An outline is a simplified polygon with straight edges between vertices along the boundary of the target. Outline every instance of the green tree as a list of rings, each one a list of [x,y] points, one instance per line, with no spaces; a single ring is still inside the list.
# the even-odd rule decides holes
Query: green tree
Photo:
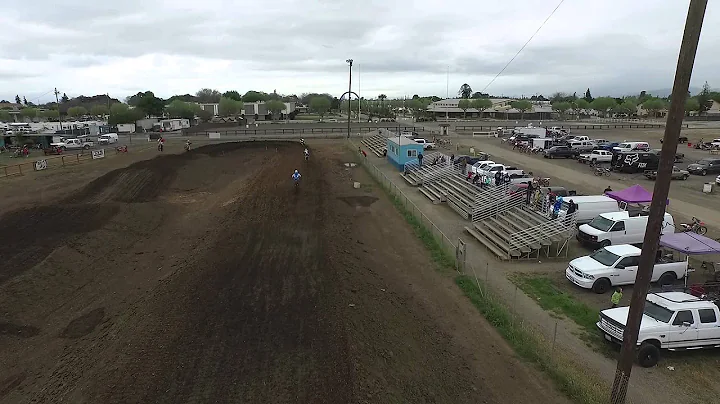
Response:
[[[458,96],[461,98],[466,99],[470,98],[473,93],[473,91],[470,85],[466,83],[464,83],[460,88],[458,92]]]
[[[458,106],[459,109],[463,110],[463,116],[465,119],[466,115],[466,111],[471,107],[471,103],[469,99],[465,98],[460,100],[459,99]]]
[[[195,119],[194,118],[196,114],[197,108],[201,108],[200,105],[186,102],[176,99],[169,104],[166,108],[166,111],[171,118]],[[194,106],[197,105],[197,107]]]
[[[269,96],[265,93],[251,90],[252,91],[247,91],[242,97],[242,101],[248,103],[252,103],[265,101],[269,100]]]
[[[381,105],[384,105],[385,100],[388,98],[387,95],[383,94],[380,94],[378,97],[379,101],[380,99]]]
[[[116,103],[111,105],[109,113],[109,124],[114,125],[128,123],[134,123],[138,120],[143,118],[144,113],[134,108],[132,110],[127,104],[121,103]]]
[[[658,112],[666,108],[666,102],[658,98],[651,98],[642,103],[642,107],[650,113],[652,113],[653,117],[657,117]]]
[[[27,101],[26,97],[23,97],[23,104],[27,106],[28,105],[28,101]]]
[[[647,100],[654,97],[645,91],[641,91],[637,98],[637,102],[639,106],[640,105],[644,103]]]
[[[615,99],[611,97],[599,97],[594,100],[590,103],[590,107],[595,110],[602,114],[603,117],[607,116],[608,111],[614,108],[617,103]]]
[[[712,107],[713,101],[711,97],[710,87],[707,81],[703,85],[701,92],[696,97],[699,104],[699,108],[698,110],[700,116],[707,111]]]
[[[74,106],[67,109],[67,115],[71,117],[76,119],[79,117],[87,114],[87,109],[81,106]]]
[[[195,105],[199,108],[195,113],[195,114],[202,122],[206,122],[210,121],[213,117],[213,113],[200,107],[198,104],[193,104]]]
[[[530,101],[526,100],[515,100],[510,103],[510,106],[515,109],[516,109],[521,112],[521,120],[524,119],[524,113],[527,111],[532,109],[532,104]]]
[[[164,113],[165,107],[165,101],[155,96],[153,92],[147,90],[136,102],[136,108],[143,112],[145,116],[150,117],[162,117]]]
[[[564,117],[567,111],[572,109],[572,106],[570,102],[564,101],[560,101],[551,104],[552,109],[558,113],[561,117]]]
[[[619,106],[619,112],[622,113],[629,115],[627,116],[632,116],[637,113],[637,105],[633,99],[625,99]]]
[[[223,117],[229,117],[238,115],[241,111],[242,107],[242,101],[237,101],[231,98],[225,97],[221,97],[219,101],[218,114]]]
[[[10,122],[11,120],[11,116],[9,112],[5,110],[0,110],[0,122]]]
[[[592,96],[589,88],[588,87],[583,98],[586,102],[591,103],[594,99]]]
[[[699,111],[700,108],[700,104],[696,97],[690,97],[692,98],[687,98],[685,105],[685,110],[688,114],[691,112],[695,111]]]
[[[309,106],[311,110],[319,115],[321,120],[322,120],[325,114],[330,110],[331,104],[330,100],[327,97],[319,96],[311,99]]]
[[[28,107],[27,107],[20,110],[20,114],[23,118],[34,119],[37,115],[37,109]]]
[[[51,120],[58,119],[59,117],[59,111],[56,109],[48,109],[43,113],[43,117],[46,119]]]
[[[226,91],[226,92],[222,94],[222,97],[228,98],[237,101],[242,101],[242,96],[238,93],[240,92],[233,90],[229,90],[231,91]]]
[[[575,113],[578,119],[580,118],[580,115],[583,110],[587,110],[590,109],[590,102],[583,98],[581,98],[570,104]]]
[[[16,95],[15,99],[15,103],[17,104],[21,104],[21,100],[19,96],[20,95]]]
[[[64,103],[69,101],[69,97],[65,94],[67,93],[63,93],[63,94],[60,100],[63,104]]]
[[[274,120],[276,120],[279,116],[281,112],[285,109],[285,105],[286,104],[281,101],[277,100],[270,100],[265,103],[267,110],[271,113],[273,121]]]
[[[198,102],[203,103],[218,103],[221,97],[221,93],[217,90],[206,88],[204,88],[197,91],[196,96]]]
[[[99,117],[104,116],[109,114],[109,110],[107,106],[103,104],[97,104],[92,106],[90,111],[91,115]]]
[[[490,99],[486,98],[475,98],[471,100],[471,106],[478,111],[478,117],[481,117],[483,112],[487,109],[491,108],[492,106],[492,102]]]

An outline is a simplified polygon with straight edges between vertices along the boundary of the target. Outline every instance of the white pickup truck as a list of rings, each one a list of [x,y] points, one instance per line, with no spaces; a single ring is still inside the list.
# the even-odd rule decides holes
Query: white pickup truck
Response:
[[[422,138],[414,138],[413,140],[417,143],[422,144],[424,149],[426,150],[429,149],[433,149],[435,148],[435,144],[431,142],[428,142],[426,139]]]
[[[584,163],[593,162],[591,163],[606,162],[612,162],[613,153],[605,150],[593,150],[592,152],[584,154],[580,154],[578,157],[578,161]]]
[[[607,292],[613,286],[634,284],[637,273],[641,249],[628,244],[606,246],[588,255],[571,260],[566,270],[566,278],[576,285],[586,289],[591,289],[596,293],[601,294]],[[684,277],[689,271],[687,261],[675,261],[666,257],[661,257],[654,265],[651,281],[663,285],[671,284]]]
[[[508,175],[509,176],[513,175],[520,176],[526,173],[522,170],[512,166],[504,166],[506,165],[495,163],[497,164],[492,164],[488,165],[482,170],[481,174],[493,177],[495,176],[496,172],[500,172],[504,175]]]
[[[87,150],[94,146],[94,142],[87,140],[83,139],[83,140],[76,138],[70,139],[64,139],[59,142],[55,143],[51,143],[51,147],[58,147],[64,150],[72,150],[83,149]]]
[[[720,311],[717,302],[703,299],[684,292],[665,292],[661,293],[648,293],[637,341],[637,355],[638,363],[644,367],[651,367],[656,365],[659,359],[661,349],[667,349],[671,351],[720,347]],[[617,343],[622,343],[628,315],[629,307],[619,307],[601,311],[596,325],[603,334],[606,340]]]

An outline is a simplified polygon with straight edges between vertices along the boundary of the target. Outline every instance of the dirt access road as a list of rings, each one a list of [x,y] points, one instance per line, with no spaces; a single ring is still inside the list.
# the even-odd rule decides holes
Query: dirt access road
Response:
[[[552,384],[518,361],[504,342],[464,298],[449,278],[436,271],[426,251],[381,192],[371,186],[353,190],[350,181],[368,182],[361,169],[345,169],[345,152],[333,147],[311,149],[314,157],[305,165],[298,144],[257,142],[213,145],[178,155],[167,155],[113,170],[72,192],[62,186],[76,182],[69,174],[54,179],[55,189],[43,193],[45,199],[17,210],[5,204],[0,219],[0,308],[0,403],[183,403],[219,402],[288,403],[506,403],[565,403],[564,398],[547,386]],[[292,190],[289,175],[298,166],[305,178],[299,191]],[[33,181],[23,189],[29,194],[46,185]],[[17,187],[5,187],[3,193],[17,193]]]

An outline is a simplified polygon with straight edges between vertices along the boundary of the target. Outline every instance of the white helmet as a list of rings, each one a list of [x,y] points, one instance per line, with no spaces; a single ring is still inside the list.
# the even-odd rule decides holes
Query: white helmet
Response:
[[[297,169],[293,172],[296,174],[298,174],[299,173]]]

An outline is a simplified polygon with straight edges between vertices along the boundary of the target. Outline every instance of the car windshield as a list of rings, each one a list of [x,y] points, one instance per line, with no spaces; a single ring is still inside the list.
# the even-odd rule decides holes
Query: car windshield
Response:
[[[668,324],[673,315],[673,311],[649,301],[646,301],[644,311],[644,315],[648,316],[658,321]]]
[[[592,258],[598,262],[606,266],[610,266],[614,264],[617,260],[619,256],[610,252],[604,248],[594,251],[590,256]]]
[[[698,163],[695,164],[702,165],[710,165],[708,164],[712,161],[708,159],[702,159],[696,162]]]
[[[602,216],[598,215],[593,219],[592,220],[589,224],[591,227],[601,231],[609,231],[612,226],[615,222]]]

